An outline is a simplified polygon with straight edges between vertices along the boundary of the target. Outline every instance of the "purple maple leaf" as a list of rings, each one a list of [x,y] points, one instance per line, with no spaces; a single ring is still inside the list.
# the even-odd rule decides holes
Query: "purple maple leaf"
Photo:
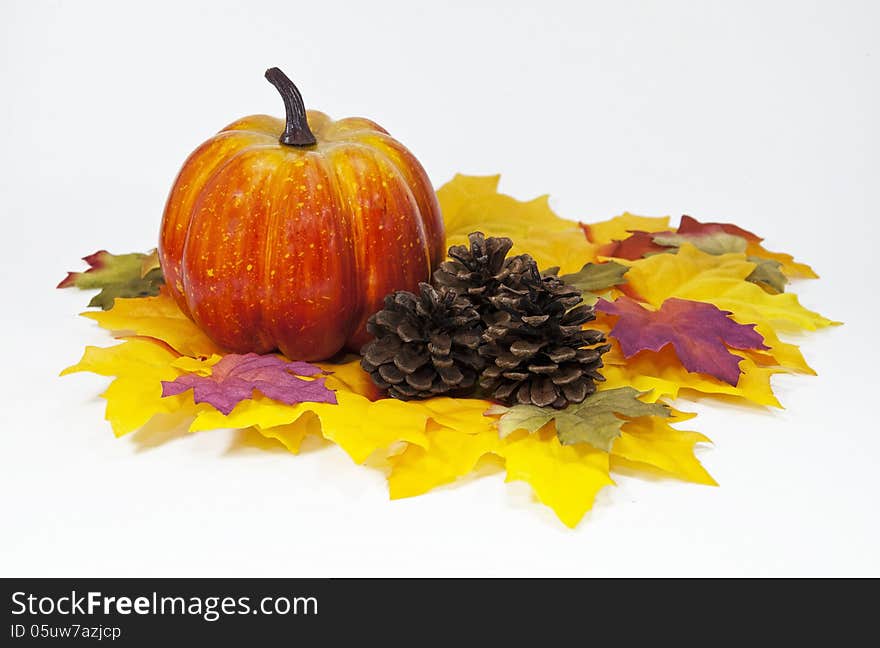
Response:
[[[739,367],[740,358],[726,348],[768,350],[763,338],[754,328],[755,324],[740,324],[729,318],[730,312],[721,310],[712,304],[675,298],[666,299],[657,311],[650,311],[624,295],[611,303],[601,298],[595,306],[596,310],[620,317],[609,334],[617,339],[626,359],[643,350],[658,351],[670,343],[687,371],[711,375],[735,387],[741,373]]]
[[[240,401],[252,398],[255,390],[272,399],[287,404],[310,402],[337,403],[336,394],[325,386],[323,377],[305,381],[296,375],[309,377],[324,373],[322,369],[306,362],[288,361],[276,355],[249,354],[228,354],[212,367],[212,376],[205,377],[194,374],[185,374],[172,381],[162,381],[162,397],[173,396],[192,389],[195,403],[207,402],[225,415],[229,414]]]

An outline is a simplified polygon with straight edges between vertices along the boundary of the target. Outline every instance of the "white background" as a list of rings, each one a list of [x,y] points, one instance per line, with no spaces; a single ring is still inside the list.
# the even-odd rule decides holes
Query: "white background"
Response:
[[[0,575],[286,575],[880,575],[878,380],[877,240],[880,203],[880,4],[873,2],[495,2],[439,3],[245,2],[2,2],[0,186],[3,315],[0,319]],[[284,112],[262,73],[275,64],[295,78],[308,104],[336,116],[361,115],[377,120],[418,155],[437,187],[458,171],[475,174],[503,173],[502,189],[522,199],[549,192],[560,215],[596,221],[625,211],[735,222],[766,237],[767,244],[813,264],[823,279],[795,286],[805,304],[847,325],[803,338],[803,351],[820,376],[774,378],[785,412],[702,404],[693,426],[716,441],[699,455],[722,488],[620,477],[575,532],[564,527],[519,484],[506,485],[497,473],[415,499],[390,502],[381,472],[354,466],[338,448],[318,448],[299,456],[257,448],[231,432],[210,432],[171,438],[141,432],[117,441],[103,418],[103,378],[86,374],[60,379],[59,370],[79,359],[83,345],[110,342],[94,324],[76,316],[89,296],[53,288],[80,257],[101,247],[122,253],[153,248],[167,191],[184,157],[205,138],[240,115]]]

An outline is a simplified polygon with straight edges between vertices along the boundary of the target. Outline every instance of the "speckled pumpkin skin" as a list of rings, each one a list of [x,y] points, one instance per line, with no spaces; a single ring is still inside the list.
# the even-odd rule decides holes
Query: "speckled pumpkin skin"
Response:
[[[278,143],[285,121],[260,114],[234,122],[191,153],[179,174],[167,201],[161,229],[159,255],[167,285],[182,310],[219,345],[231,351],[263,353],[278,349],[291,359],[312,360],[327,359],[343,349],[357,351],[369,338],[364,326],[368,317],[381,308],[384,296],[395,290],[415,290],[445,256],[445,233],[435,193],[425,171],[413,155],[378,125],[361,117],[334,121],[318,111],[307,111],[308,122],[318,144],[303,149]]]

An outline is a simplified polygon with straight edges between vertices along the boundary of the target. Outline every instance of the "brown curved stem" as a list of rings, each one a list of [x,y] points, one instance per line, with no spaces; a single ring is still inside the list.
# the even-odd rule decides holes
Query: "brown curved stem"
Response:
[[[313,146],[318,142],[310,129],[307,121],[306,112],[302,97],[299,91],[292,81],[278,68],[270,68],[265,72],[265,77],[279,92],[284,102],[286,113],[286,124],[285,129],[279,140],[282,144],[290,146],[303,147]]]

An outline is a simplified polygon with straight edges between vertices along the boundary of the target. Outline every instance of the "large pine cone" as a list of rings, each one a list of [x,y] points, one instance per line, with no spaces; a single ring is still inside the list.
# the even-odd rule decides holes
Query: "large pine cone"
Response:
[[[433,275],[433,281],[435,285],[455,290],[459,295],[468,296],[482,314],[493,309],[489,300],[495,295],[502,284],[516,282],[519,275],[527,270],[531,259],[527,254],[507,258],[507,255],[513,245],[511,239],[504,237],[486,237],[481,231],[469,234],[469,246],[459,245],[450,247],[448,253],[450,259],[441,263]]]
[[[479,315],[469,300],[448,289],[436,290],[428,284],[421,283],[419,296],[402,290],[385,297],[385,307],[369,319],[366,330],[377,338],[363,347],[361,365],[371,376],[374,383],[382,389],[387,389],[390,396],[404,400],[426,398],[473,387],[484,362],[477,351],[482,329]]]
[[[582,303],[581,292],[554,276],[542,276],[533,260],[527,272],[522,273],[512,285],[502,284],[490,301],[497,310],[483,315],[486,327],[480,352],[489,363],[480,376],[480,385],[491,392],[494,398],[506,404],[528,404],[561,408],[571,403],[579,403],[596,390],[596,381],[605,380],[598,371],[603,365],[601,357],[611,345],[594,346],[605,341],[603,332],[582,328],[582,324],[595,319],[592,307]]]

